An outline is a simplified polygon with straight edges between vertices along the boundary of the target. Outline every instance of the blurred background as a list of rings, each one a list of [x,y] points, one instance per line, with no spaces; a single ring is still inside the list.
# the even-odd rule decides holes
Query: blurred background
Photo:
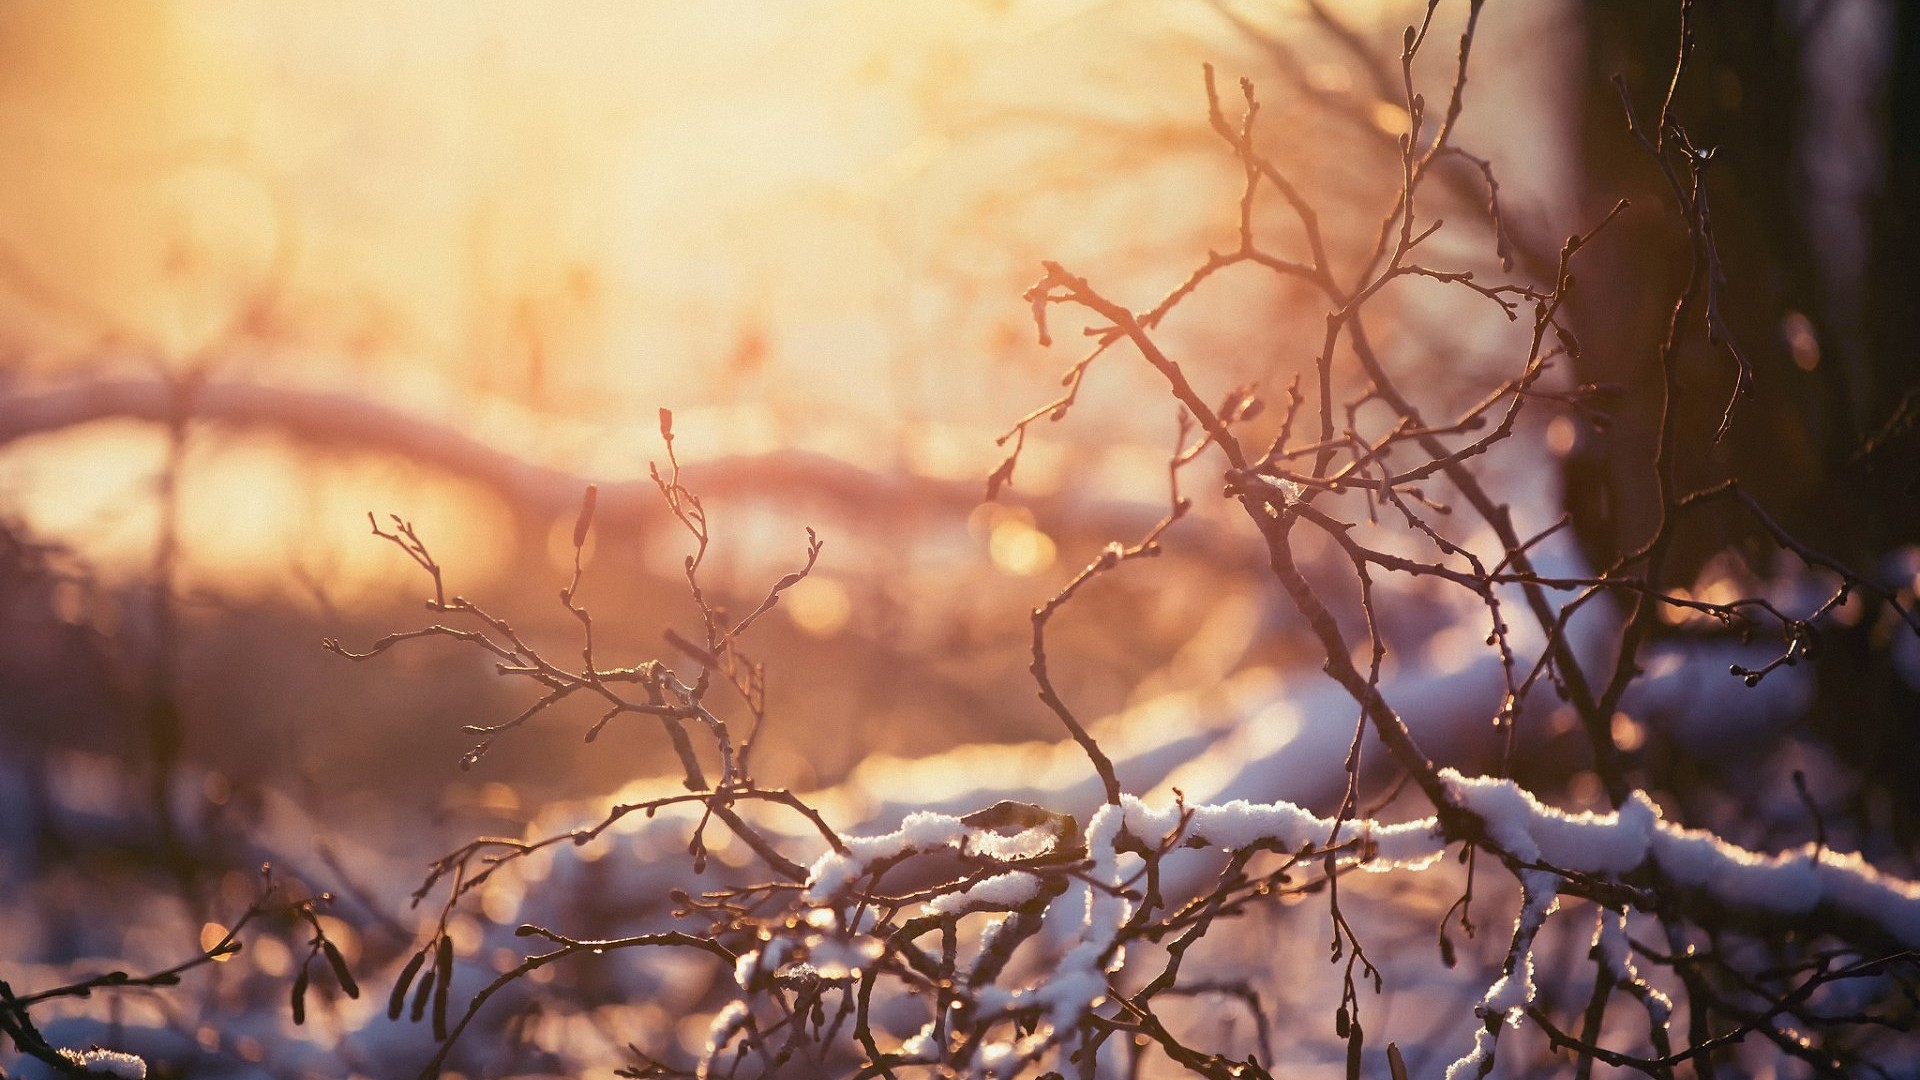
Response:
[[[36,697],[12,695],[5,721],[44,740],[119,754],[147,751],[111,714],[161,694],[180,715],[181,753],[244,782],[304,778],[341,795],[400,765],[403,793],[431,793],[473,715],[512,708],[475,657],[429,644],[374,671],[321,654],[319,637],[364,638],[416,622],[425,575],[367,531],[366,512],[412,519],[460,591],[531,627],[571,633],[558,604],[581,486],[609,486],[582,596],[633,663],[694,616],[676,571],[688,543],[642,480],[662,454],[655,409],[672,407],[691,485],[712,503],[719,580],[743,599],[797,562],[809,522],[829,543],[820,570],[763,629],[777,715],[762,762],[771,781],[827,782],[869,749],[923,750],[961,739],[1050,736],[1019,671],[1028,608],[1110,539],[1134,537],[1164,508],[1175,409],[1142,373],[1115,362],[1090,379],[1078,418],[1030,440],[1005,506],[979,505],[1001,432],[1055,393],[1072,346],[1040,350],[1021,293],[1048,257],[1097,275],[1110,294],[1145,307],[1232,233],[1238,171],[1206,124],[1201,63],[1220,63],[1224,81],[1286,66],[1265,102],[1264,129],[1355,246],[1373,227],[1404,118],[1350,54],[1311,33],[1311,10],[1273,18],[1210,5],[968,4],[893,6],[430,5],[299,14],[274,5],[18,5],[1,14],[0,152],[12,181],[0,198],[0,322],[9,413],[0,479],[19,545],[57,549],[44,622],[15,638],[61,655],[11,666]],[[1558,41],[1487,70],[1488,134],[1516,128],[1507,213],[1546,234],[1571,213],[1567,67],[1578,55],[1572,10],[1551,6],[1489,18],[1488,42]],[[1243,589],[1158,579],[1120,603],[1151,616],[1112,633],[1062,626],[1088,661],[1063,666],[1094,716],[1119,704],[1203,626],[1249,640],[1260,618]],[[1247,274],[1225,280],[1167,332],[1209,369],[1210,395],[1250,380],[1281,384],[1310,364],[1312,295]],[[557,736],[500,759],[501,778],[591,790],[643,770],[660,752],[645,735],[613,752]],[[1252,549],[1201,524],[1191,574],[1233,574]],[[1426,349],[1460,354],[1470,336],[1451,312],[1425,310]],[[1371,40],[1388,8],[1346,14]]]
[[[805,525],[826,539],[818,570],[752,631],[746,650],[768,665],[769,721],[757,755],[760,778],[803,789],[832,785],[871,753],[925,754],[965,742],[1054,741],[1026,674],[1027,612],[1114,539],[1133,541],[1164,511],[1176,409],[1131,357],[1111,356],[1094,368],[1071,418],[1035,426],[1009,492],[981,501],[1006,430],[1058,393],[1079,326],[1043,349],[1022,294],[1042,258],[1088,276],[1116,300],[1144,310],[1235,235],[1240,167],[1207,125],[1202,63],[1212,63],[1236,117],[1235,79],[1253,79],[1261,100],[1259,139],[1322,214],[1337,264],[1355,273],[1398,187],[1399,29],[1424,5],[1096,1],[270,4],[17,1],[0,7],[0,752],[17,784],[14,821],[40,844],[11,871],[52,882],[51,855],[76,840],[20,807],[35,797],[84,810],[130,779],[177,821],[245,833],[250,808],[288,797],[341,832],[413,857],[536,808],[669,770],[657,731],[614,728],[589,746],[587,714],[546,716],[466,774],[454,766],[470,737],[532,700],[479,655],[445,641],[354,666],[320,649],[422,624],[430,583],[399,551],[369,534],[367,512],[413,525],[464,594],[570,658],[578,630],[556,597],[574,560],[571,533],[587,483],[602,486],[579,599],[595,616],[602,659],[635,664],[668,651],[661,632],[699,627],[679,574],[690,547],[645,478],[664,459],[656,410],[671,407],[687,485],[707,499],[715,540],[707,581],[736,611],[805,554]],[[1729,312],[1761,378],[1731,438],[1711,448],[1726,357],[1701,343],[1684,356],[1686,383],[1708,404],[1680,418],[1688,483],[1738,473],[1781,521],[1815,546],[1912,593],[1916,573],[1914,213],[1900,196],[1920,183],[1920,13],[1892,0],[1696,4],[1700,48],[1676,107],[1702,145],[1721,145],[1712,194]],[[1466,163],[1442,172],[1427,204],[1437,260],[1529,282],[1546,282],[1567,233],[1590,227],[1622,195],[1634,204],[1583,270],[1572,318],[1586,347],[1548,385],[1609,381],[1623,396],[1606,420],[1544,409],[1489,461],[1526,535],[1568,513],[1591,566],[1631,548],[1652,528],[1646,461],[1658,427],[1653,365],[1674,292],[1685,282],[1685,238],[1656,174],[1626,133],[1612,74],[1650,113],[1664,88],[1679,22],[1669,3],[1488,5],[1458,142],[1489,158],[1506,229],[1491,226],[1484,180]],[[1114,574],[1057,621],[1054,678],[1084,717],[1174,692],[1202,695],[1249,670],[1290,671],[1314,654],[1214,494],[1211,465],[1187,473],[1198,508],[1142,573]],[[1918,757],[1911,722],[1920,662],[1874,619],[1841,619],[1820,670],[1800,679],[1798,746],[1780,768],[1820,761],[1858,799],[1864,835],[1911,836],[1914,796],[1898,772]],[[1235,273],[1188,302],[1161,329],[1168,350],[1199,374],[1205,394],[1255,382],[1277,401],[1292,377],[1310,377],[1325,304],[1294,282]],[[1477,399],[1525,360],[1525,326],[1463,291],[1413,285],[1383,298],[1377,342],[1431,415]],[[1668,583],[1704,596],[1793,576],[1748,522],[1717,519],[1686,535]],[[1472,608],[1410,588],[1396,608],[1396,665],[1468,648],[1445,636]],[[1659,716],[1630,717],[1636,776],[1675,789],[1753,764],[1730,750],[1675,766]],[[1537,768],[1572,802],[1598,797],[1571,730],[1543,736]],[[1448,81],[1463,12],[1443,4],[1436,39],[1415,69],[1430,100]],[[1300,244],[1277,204],[1259,225],[1276,251]]]

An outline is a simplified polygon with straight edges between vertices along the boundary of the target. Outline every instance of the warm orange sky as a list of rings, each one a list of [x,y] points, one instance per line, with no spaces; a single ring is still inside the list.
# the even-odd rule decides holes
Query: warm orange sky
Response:
[[[991,115],[1088,110],[1142,124],[1196,116],[1198,52],[1188,43],[1125,54],[1126,72],[1102,71],[1103,53],[1128,47],[1126,6],[1059,2],[1011,6],[958,0],[943,3],[631,4],[509,5],[13,4],[0,14],[0,161],[16,180],[0,198],[0,231],[11,268],[40,286],[32,314],[77,342],[106,330],[177,360],[211,344],[261,288],[275,288],[271,330],[281,339],[403,366],[470,358],[467,376],[504,392],[558,398],[589,385],[672,397],[711,394],[709,367],[733,354],[743,333],[764,332],[782,354],[815,347],[844,355],[812,375],[867,367],[890,347],[872,323],[936,263],[978,258],[956,226],[984,195],[1009,196],[1007,174],[1047,125]]]
[[[656,451],[652,409],[673,404],[690,454],[742,454],[793,443],[978,478],[997,460],[990,436],[1049,392],[1068,355],[1037,350],[1019,294],[1044,256],[1094,268],[1124,300],[1147,303],[1229,231],[1238,176],[1205,130],[1199,65],[1248,58],[1247,47],[1209,5],[1047,0],[795,0],[778,3],[114,3],[20,0],[0,15],[0,332],[17,371],[37,380],[203,367],[214,376],[360,389],[542,461],[599,476],[639,476]],[[293,552],[355,538],[366,506],[400,506],[419,516],[470,500],[376,461],[338,463],[318,475],[288,446],[200,441],[185,511],[222,556],[271,566]],[[46,439],[0,452],[0,476],[38,528],[135,559],[152,527],[144,491],[164,444],[155,430],[126,428]],[[1202,319],[1180,328],[1197,347],[1227,347],[1222,386],[1268,364],[1242,328]],[[1045,446],[1024,479],[1045,484]],[[1158,442],[1170,409],[1142,422]],[[1347,73],[1327,62],[1315,75],[1338,83]],[[1125,381],[1095,388],[1127,403]],[[1323,151],[1301,147],[1303,170]]]

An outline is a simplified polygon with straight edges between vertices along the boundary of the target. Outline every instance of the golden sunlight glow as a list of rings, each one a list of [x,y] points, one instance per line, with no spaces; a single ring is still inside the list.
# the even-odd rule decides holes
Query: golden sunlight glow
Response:
[[[505,507],[472,484],[441,477],[384,457],[344,455],[317,472],[300,449],[277,440],[250,438],[240,442],[190,441],[179,489],[178,528],[191,542],[180,547],[179,589],[243,595],[271,589],[297,600],[315,599],[319,589],[330,603],[349,603],[419,584],[420,572],[408,559],[371,536],[366,513],[399,510],[418,522],[434,552],[467,579],[498,573],[509,554],[499,540],[511,533]],[[0,485],[15,493],[15,504],[44,538],[82,550],[94,567],[110,575],[136,575],[150,568],[161,515],[153,493],[166,456],[166,437],[156,428],[114,422],[32,442],[0,458]]]
[[[1371,107],[1371,118],[1375,126],[1384,133],[1397,136],[1406,134],[1409,126],[1409,118],[1404,106],[1384,101],[1376,101]]]
[[[281,939],[272,935],[259,935],[247,942],[247,951],[251,964],[263,974],[275,978],[289,977],[293,969],[293,958],[290,949]]]
[[[1645,726],[1624,712],[1617,712],[1612,715],[1610,726],[1611,738],[1617,748],[1626,753],[1636,752],[1645,744],[1646,738]]]
[[[837,580],[815,573],[782,594],[781,604],[791,621],[804,632],[816,637],[825,638],[834,636],[846,628],[852,613],[852,604],[847,588]]]
[[[570,574],[576,562],[576,549],[573,543],[575,521],[561,516],[554,520],[547,534],[545,552],[549,567],[555,575],[563,577]],[[578,562],[583,571],[592,567],[599,541],[599,533],[590,529],[578,551]]]
[[[1565,416],[1555,416],[1548,424],[1546,435],[1546,446],[1553,455],[1563,457],[1572,451],[1577,441],[1577,430],[1573,421]]]
[[[1033,576],[1041,573],[1053,566],[1056,556],[1056,546],[1052,538],[1028,522],[1015,517],[1006,517],[997,522],[992,528],[989,538],[989,553],[994,564],[1004,572],[1018,576]]]
[[[227,928],[216,922],[207,922],[202,927],[199,934],[199,946],[202,952],[209,952],[224,939],[228,932]],[[212,957],[217,962],[225,962],[231,959],[234,954],[230,952],[225,952]]]
[[[688,456],[747,455],[794,447],[854,460],[886,453],[924,475],[976,482],[995,462],[991,439],[1008,417],[1003,361],[1036,362],[1018,295],[1042,253],[1071,256],[1117,214],[1130,222],[1128,243],[1184,241],[1210,222],[1211,196],[1232,197],[1231,171],[1198,168],[1150,139],[1101,165],[1104,172],[1152,167],[1152,185],[1106,175],[1097,205],[1078,194],[1077,148],[1113,116],[1142,126],[1195,120],[1205,40],[1232,32],[1205,11],[1122,12],[1092,0],[728,2],[698,5],[347,2],[313,10],[268,3],[136,0],[116,5],[13,4],[0,18],[0,325],[12,334],[17,377],[40,384],[170,374],[361,394],[535,462],[611,480],[639,479],[659,449],[647,419],[663,403],[677,409]],[[400,510],[431,530],[442,558],[480,577],[496,569],[507,507],[442,479],[396,484],[393,467],[332,450],[195,437],[180,487],[192,587],[301,595],[317,573],[352,597],[383,581],[387,552],[365,536],[364,510]],[[0,448],[0,478],[36,531],[74,544],[110,574],[138,574],[151,562],[164,435],[154,424],[100,425]],[[1051,538],[1009,527],[990,546],[996,566],[1029,575],[1053,563]],[[1036,439],[1020,465],[1019,491],[1044,493],[1061,477],[1061,448]],[[1117,47],[1138,37],[1122,80],[1099,72]],[[1167,192],[1195,211],[1168,214]],[[1094,117],[1086,132],[1056,118]]]

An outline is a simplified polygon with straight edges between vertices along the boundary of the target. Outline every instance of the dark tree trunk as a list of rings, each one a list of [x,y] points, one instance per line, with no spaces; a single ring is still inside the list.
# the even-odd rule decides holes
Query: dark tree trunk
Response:
[[[1675,113],[1698,145],[1715,150],[1707,188],[1713,231],[1727,275],[1720,309],[1755,369],[1754,394],[1736,403],[1732,431],[1719,446],[1711,441],[1736,373],[1728,351],[1709,343],[1699,322],[1686,327],[1676,373],[1684,403],[1676,415],[1675,466],[1681,491],[1733,475],[1799,537],[1834,556],[1868,567],[1897,543],[1920,540],[1920,446],[1899,421],[1905,396],[1920,384],[1920,270],[1914,259],[1920,195],[1920,9],[1895,3],[1882,16],[1896,28],[1889,57],[1860,56],[1853,71],[1809,70],[1810,40],[1837,30],[1847,3],[1800,5],[1764,0],[1702,0],[1693,11],[1696,47],[1676,97]],[[1659,342],[1692,258],[1672,198],[1651,162],[1628,134],[1611,76],[1623,77],[1643,123],[1656,116],[1671,70],[1645,58],[1676,55],[1680,20],[1674,3],[1650,1],[1588,5],[1588,68],[1580,140],[1589,208],[1602,209],[1623,194],[1635,201],[1619,233],[1592,254],[1601,266],[1575,309],[1586,347],[1575,367],[1583,381],[1622,383],[1630,392],[1609,431],[1587,431],[1569,465],[1568,495],[1589,548],[1600,560],[1641,543],[1654,528],[1659,500],[1648,467],[1659,432]],[[1843,250],[1845,239],[1822,231],[1821,220],[1834,212],[1835,182],[1816,179],[1814,126],[1861,119],[1820,115],[1812,79],[1883,79],[1880,115],[1868,118],[1880,142],[1881,175],[1861,177],[1882,194],[1862,202],[1864,251]],[[1759,558],[1768,547],[1731,511],[1683,534],[1671,566],[1682,584],[1714,553],[1735,545]]]
[[[1706,188],[1713,233],[1726,273],[1720,311],[1755,371],[1753,394],[1736,402],[1731,432],[1713,442],[1737,369],[1727,349],[1710,343],[1697,314],[1685,328],[1675,362],[1678,399],[1673,456],[1676,495],[1734,477],[1796,538],[1868,575],[1886,580],[1903,547],[1920,541],[1920,364],[1920,263],[1920,5],[1874,0],[1699,0],[1691,10],[1695,45],[1673,112],[1697,145],[1714,151]],[[1574,315],[1584,350],[1573,366],[1581,381],[1621,383],[1627,390],[1610,427],[1584,430],[1564,464],[1565,495],[1583,546],[1602,568],[1647,541],[1658,524],[1661,502],[1651,466],[1660,431],[1660,343],[1693,259],[1673,195],[1627,127],[1612,76],[1622,76],[1642,124],[1655,123],[1679,45],[1680,9],[1671,1],[1595,2],[1585,6],[1588,48],[1580,143],[1589,218],[1625,195],[1634,201],[1616,233],[1591,251]],[[1920,820],[1920,800],[1898,776],[1920,760],[1915,690],[1888,656],[1891,635],[1908,632],[1883,612],[1860,621],[1823,619],[1817,700],[1808,722],[1845,758],[1894,793],[1910,820]],[[1664,587],[1691,586],[1716,556],[1733,552],[1763,578],[1785,556],[1744,511],[1729,503],[1686,519],[1665,564]]]

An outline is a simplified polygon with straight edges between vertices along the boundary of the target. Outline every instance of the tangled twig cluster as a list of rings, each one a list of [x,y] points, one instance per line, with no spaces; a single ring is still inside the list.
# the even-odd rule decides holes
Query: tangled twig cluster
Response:
[[[1815,650],[1820,620],[1858,594],[1920,633],[1920,617],[1897,595],[1793,539],[1733,478],[1695,492],[1674,487],[1675,432],[1666,424],[1655,463],[1663,519],[1647,542],[1596,573],[1550,574],[1535,559],[1568,519],[1525,536],[1477,463],[1516,436],[1524,413],[1543,406],[1600,417],[1612,387],[1553,388],[1555,371],[1581,348],[1564,315],[1579,259],[1627,204],[1564,241],[1546,286],[1490,281],[1440,264],[1426,190],[1457,161],[1482,180],[1498,262],[1513,266],[1491,164],[1455,144],[1481,4],[1470,3],[1453,75],[1437,118],[1415,85],[1414,64],[1435,31],[1436,2],[1402,39],[1396,85],[1408,125],[1397,146],[1401,181],[1369,247],[1341,266],[1311,204],[1259,140],[1256,88],[1242,80],[1236,119],[1207,69],[1208,119],[1243,175],[1235,248],[1214,252],[1147,310],[1135,311],[1055,261],[1027,293],[1041,346],[1053,344],[1052,312],[1071,308],[1089,320],[1090,349],[1066,370],[1063,394],[1020,418],[1001,440],[1012,449],[986,483],[990,500],[1010,484],[1034,423],[1067,418],[1097,361],[1126,349],[1138,354],[1179,406],[1167,514],[1135,543],[1113,542],[1032,613],[1031,671],[1041,699],[1092,764],[1105,803],[1084,821],[1061,808],[1007,800],[964,815],[917,812],[884,836],[844,837],[801,795],[754,784],[747,756],[766,709],[760,668],[737,650],[738,639],[814,566],[823,545],[809,530],[806,561],[737,621],[712,604],[698,574],[711,542],[705,507],[682,482],[668,413],[661,417],[671,468],[653,479],[696,547],[683,564],[704,640],[667,637],[701,672],[687,680],[657,660],[631,668],[598,668],[578,570],[560,597],[583,627],[580,670],[550,662],[499,619],[441,587],[440,570],[408,523],[375,529],[433,576],[431,610],[476,621],[478,631],[439,625],[383,638],[357,660],[418,636],[448,636],[492,652],[502,675],[534,679],[547,693],[512,721],[482,728],[468,765],[504,734],[575,693],[601,697],[608,710],[591,733],[625,712],[659,717],[685,769],[687,792],[617,806],[595,824],[528,840],[481,838],[435,863],[415,902],[448,883],[436,929],[402,971],[389,1011],[397,1018],[411,983],[415,1020],[432,994],[438,1070],[484,1004],[521,978],[565,958],[641,947],[701,950],[730,972],[699,1060],[679,1066],[642,1053],[627,1075],[1016,1075],[1051,1064],[1056,1074],[1138,1073],[1153,1058],[1200,1076],[1267,1076],[1275,1065],[1267,1007],[1253,981],[1214,978],[1187,963],[1200,941],[1253,908],[1326,896],[1341,987],[1334,1023],[1350,1075],[1406,1069],[1399,1046],[1368,1052],[1369,997],[1392,978],[1392,963],[1369,954],[1341,903],[1342,881],[1355,869],[1417,871],[1452,853],[1469,866],[1465,890],[1438,922],[1439,955],[1454,966],[1453,923],[1472,936],[1473,867],[1493,863],[1518,886],[1512,935],[1448,1076],[1487,1075],[1509,1026],[1529,1022],[1585,1076],[1596,1062],[1668,1077],[1685,1064],[1704,1074],[1754,1035],[1822,1073],[1872,1066],[1879,1011],[1825,1008],[1827,988],[1849,981],[1910,993],[1920,930],[1920,889],[1818,843],[1770,857],[1667,823],[1622,762],[1616,721],[1661,608],[1692,611],[1747,630],[1770,623],[1781,637],[1779,657],[1732,673],[1748,687]],[[1148,806],[1128,792],[1112,759],[1050,677],[1046,628],[1095,579],[1154,554],[1192,507],[1179,476],[1217,450],[1223,488],[1254,527],[1274,579],[1321,647],[1325,668],[1358,709],[1338,811],[1325,818],[1288,803]],[[637,815],[669,821],[689,811],[693,873],[706,869],[706,829],[719,820],[773,876],[674,895],[675,930],[587,940],[529,922],[516,931],[553,947],[499,973],[449,1022],[450,913],[498,869],[537,852],[600,841]],[[1498,776],[1466,778],[1428,755],[1383,681],[1382,591],[1416,578],[1463,590],[1482,611],[1505,691],[1490,720],[1505,744]],[[1328,309],[1307,392],[1295,378],[1274,416],[1256,384],[1211,397],[1161,340],[1162,323],[1218,275],[1258,267],[1323,295]],[[1414,279],[1465,290],[1527,330],[1511,372],[1461,412],[1429,420],[1369,331],[1381,298]],[[1703,182],[1713,155],[1692,143],[1672,107],[1693,41],[1686,31],[1657,119],[1642,120],[1622,82],[1626,124],[1668,180],[1694,259],[1660,350],[1669,403],[1685,391],[1675,376],[1681,339],[1704,328],[1736,367],[1717,442],[1755,376],[1720,316],[1724,283]],[[1664,585],[1663,563],[1676,528],[1695,507],[1735,499],[1782,550],[1839,579],[1827,599],[1801,613],[1759,596],[1712,603]],[[1610,810],[1570,816],[1503,778],[1545,688],[1574,711]],[[1591,992],[1571,1019],[1540,993],[1535,956],[1542,933],[1574,905],[1587,911]],[[1256,1045],[1238,1054],[1207,1047],[1168,1016],[1165,1003],[1198,994],[1234,1002],[1252,1019]],[[1364,747],[1377,743],[1433,816],[1387,825],[1362,808]],[[1330,541],[1357,583],[1357,613],[1341,613],[1299,555],[1307,533]],[[1278,195],[1304,239],[1304,255],[1279,255],[1257,225],[1261,198]],[[1628,612],[1610,649],[1583,648],[1570,630],[1577,616],[1617,601]],[[733,689],[750,727],[738,746],[709,697],[715,673]],[[1647,1021],[1636,1036],[1607,1019],[1618,994],[1637,1002]],[[1735,939],[1784,927],[1795,935],[1761,960]],[[711,784],[685,728],[703,725],[721,771]],[[1492,544],[1465,539],[1441,493],[1459,500]],[[1360,388],[1342,403],[1341,353],[1358,361]],[[751,809],[782,808],[801,828],[772,826]],[[594,508],[590,489],[573,541],[584,544]]]
[[[1384,63],[1317,3],[1309,6],[1406,122],[1393,148],[1398,184],[1367,240],[1347,251],[1265,141],[1253,82],[1228,95],[1205,69],[1206,118],[1242,179],[1232,245],[1203,259],[1144,310],[1054,260],[1025,294],[1043,348],[1075,319],[1091,344],[1064,371],[1061,394],[1014,421],[985,489],[990,501],[1008,489],[1039,422],[1068,420],[1097,366],[1134,353],[1177,409],[1164,515],[1133,540],[1113,540],[1029,613],[1034,690],[1098,782],[1093,801],[996,799],[960,814],[923,809],[899,821],[837,820],[835,800],[757,782],[752,751],[768,715],[765,670],[741,644],[821,560],[824,542],[809,528],[802,562],[734,616],[704,574],[714,535],[705,504],[681,472],[671,412],[659,413],[668,464],[650,479],[691,545],[681,567],[700,629],[664,634],[677,659],[608,664],[581,588],[598,489],[587,488],[572,534],[573,572],[558,599],[580,632],[574,660],[456,591],[411,521],[369,524],[431,579],[430,624],[331,652],[360,662],[427,638],[481,650],[499,675],[538,688],[536,700],[506,721],[473,725],[464,768],[566,701],[594,702],[588,741],[624,716],[655,718],[679,765],[684,791],[650,792],[565,827],[472,839],[433,862],[411,900],[435,913],[395,962],[386,1019],[427,1025],[435,1045],[423,1078],[463,1062],[492,1016],[537,1017],[558,965],[638,951],[687,957],[679,999],[705,1030],[698,1046],[629,1043],[626,1076],[1273,1076],[1284,1062],[1275,976],[1218,963],[1220,944],[1272,954],[1260,920],[1324,905],[1335,990],[1324,1002],[1345,1075],[1487,1076],[1521,1036],[1582,1078],[1600,1064],[1660,1077],[1744,1070],[1757,1045],[1823,1076],[1911,1068],[1886,1035],[1915,1022],[1920,888],[1830,846],[1815,807],[1815,841],[1772,855],[1672,822],[1633,770],[1621,732],[1664,613],[1691,613],[1780,644],[1765,663],[1733,665],[1724,692],[1737,694],[1818,653],[1823,623],[1856,602],[1920,636],[1912,599],[1802,543],[1732,476],[1689,491],[1674,478],[1684,446],[1675,422],[1682,343],[1703,332],[1732,366],[1716,443],[1757,376],[1724,318],[1726,280],[1707,200],[1712,151],[1694,143],[1674,108],[1693,45],[1684,2],[1679,48],[1658,114],[1647,118],[1622,80],[1623,122],[1667,184],[1692,261],[1658,348],[1663,414],[1654,460],[1660,518],[1650,537],[1603,568],[1558,572],[1550,556],[1570,518],[1524,529],[1489,460],[1519,443],[1540,411],[1600,422],[1619,389],[1562,377],[1582,348],[1567,313],[1585,251],[1607,242],[1624,201],[1530,265],[1545,283],[1490,278],[1442,251],[1436,201],[1482,206],[1502,276],[1517,264],[1492,163],[1457,144],[1482,2],[1469,0],[1442,107],[1416,88],[1415,65],[1439,31],[1434,0]],[[1209,465],[1344,702],[1305,723],[1339,726],[1345,773],[1330,813],[1285,801],[1154,799],[1133,784],[1130,759],[1081,718],[1056,680],[1047,631],[1104,577],[1162,554],[1197,507],[1191,477]],[[1414,586],[1463,596],[1500,687],[1484,718],[1498,743],[1489,776],[1464,775],[1422,736],[1423,701],[1395,690],[1385,614]],[[1187,303],[1232,273],[1270,274],[1325,303],[1317,352],[1289,385],[1208,389],[1209,370],[1181,358],[1167,329]],[[1430,409],[1381,328],[1408,287],[1453,289],[1514,327],[1514,355],[1464,408]],[[1832,581],[1814,601],[1696,596],[1668,580],[1674,538],[1692,514],[1729,501],[1782,553]],[[1592,810],[1560,811],[1513,778],[1525,738],[1571,715],[1599,788]],[[111,985],[160,985],[230,949],[225,938],[199,958],[139,981],[119,976],[4,1000],[1,1030],[28,1053],[68,1072],[96,1067],[40,1040],[27,1014],[37,1001]],[[1435,960],[1465,1007],[1436,1032],[1410,1031],[1375,1003],[1382,991]],[[1389,953],[1359,911],[1380,880],[1413,881],[1433,893],[1403,913],[1432,954]],[[524,877],[511,918],[484,943],[462,939],[464,910],[512,874]],[[350,996],[355,979],[304,901],[291,907],[316,933],[292,992],[297,1020],[316,957]],[[644,894],[597,896],[584,865],[649,861],[662,868]],[[1476,967],[1456,936],[1477,937],[1475,902],[1511,905],[1511,933]],[[561,920],[586,899],[643,924],[619,935],[587,934]],[[1244,1038],[1193,1020],[1196,1001],[1235,1018]],[[1424,1033],[1445,1055],[1410,1067],[1402,1046]],[[1290,250],[1266,223],[1278,214],[1298,238]],[[1351,579],[1330,584],[1316,549]]]

